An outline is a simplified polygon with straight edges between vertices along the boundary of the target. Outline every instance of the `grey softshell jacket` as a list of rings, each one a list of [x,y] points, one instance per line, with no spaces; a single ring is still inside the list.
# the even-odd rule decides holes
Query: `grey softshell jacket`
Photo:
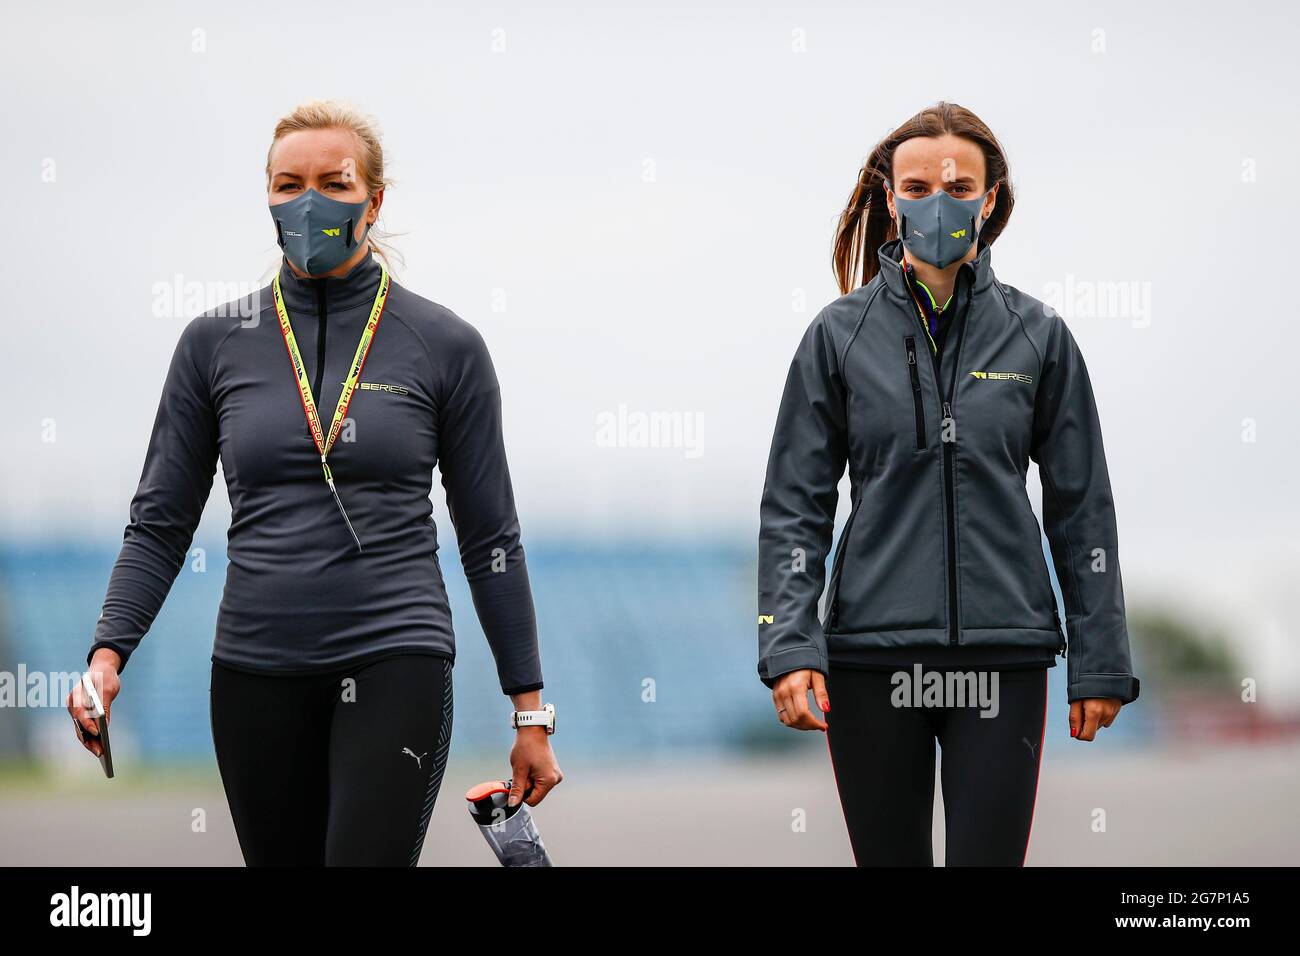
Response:
[[[515,694],[542,687],[534,607],[503,442],[500,387],[484,340],[475,328],[448,310],[393,282],[344,429],[328,457],[338,490],[364,549],[359,553],[324,480],[319,455],[307,423],[269,287],[191,320],[180,335],[164,384],[140,480],[88,658],[100,647],[113,647],[126,662],[149,630],[184,562],[220,462],[233,511],[228,540],[229,566],[216,626],[213,660],[237,669],[278,674],[310,673],[399,654],[419,653],[454,658],[455,644],[430,497],[434,467],[438,466],[473,602],[496,661],[502,691]],[[279,275],[284,299],[324,427],[328,427],[380,284],[381,266],[371,254],[341,277],[300,278],[282,261]]]
[[[968,306],[947,334],[941,356],[936,357],[903,273],[901,243],[893,239],[879,250],[880,272],[866,285],[834,301],[817,315],[798,346],[782,396],[762,495],[758,587],[759,676],[766,685],[798,668],[826,672],[838,652],[869,648],[1012,646],[1056,648],[1067,655],[1069,700],[1098,697],[1135,701],[1140,683],[1132,673],[1117,545],[1116,521],[1096,404],[1082,356],[1063,319],[1040,301],[995,279],[987,245],[963,268],[971,293]],[[1042,548],[1040,529],[1025,488],[1030,458],[1040,466],[1043,522],[1064,599],[1068,652]],[[848,466],[853,503],[825,584],[825,563],[831,546],[839,480]],[[816,605],[826,586],[825,621]]]

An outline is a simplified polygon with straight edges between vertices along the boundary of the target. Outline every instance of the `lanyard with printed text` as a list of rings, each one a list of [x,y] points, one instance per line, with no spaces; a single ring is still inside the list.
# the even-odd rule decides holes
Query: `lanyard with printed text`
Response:
[[[283,298],[278,273],[274,278],[272,288],[279,324],[291,361],[300,397],[310,431],[319,453],[325,480],[359,552],[362,547],[338,495],[328,460],[328,455],[340,432],[351,400],[358,386],[363,366],[384,309],[390,283],[386,268],[381,264],[379,288],[337,403],[328,434],[324,433],[300,351],[293,332]]]

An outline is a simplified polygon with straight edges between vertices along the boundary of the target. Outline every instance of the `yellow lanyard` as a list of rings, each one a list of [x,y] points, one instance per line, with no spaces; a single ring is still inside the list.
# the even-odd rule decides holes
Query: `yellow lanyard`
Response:
[[[387,269],[381,264],[381,274],[378,291],[356,349],[350,369],[341,391],[328,434],[324,434],[303,361],[284,302],[278,273],[273,279],[272,290],[280,328],[288,351],[308,425],[319,453],[325,479],[360,552],[361,545],[338,496],[333,477],[327,458],[341,430],[351,400],[358,386],[362,369],[383,312],[390,285]]]
[[[933,352],[938,355],[937,345],[930,331],[927,317],[921,304],[917,298],[907,275],[907,268],[905,264],[900,263],[900,268],[903,273],[903,282],[909,293],[911,299],[916,307],[921,326],[926,335]],[[933,305],[933,297],[923,283],[920,283],[926,291]],[[948,300],[951,301],[951,295]]]

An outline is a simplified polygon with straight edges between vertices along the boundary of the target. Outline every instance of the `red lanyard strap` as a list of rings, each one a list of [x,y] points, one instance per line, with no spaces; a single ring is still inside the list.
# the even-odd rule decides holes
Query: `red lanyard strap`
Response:
[[[341,430],[350,403],[358,387],[362,370],[385,306],[391,280],[383,264],[378,291],[356,349],[353,360],[336,406],[328,434],[324,433],[303,361],[284,302],[278,273],[272,282],[273,296],[280,328],[291,362],[299,394],[310,431],[319,453],[325,480],[360,552],[361,545],[338,495],[327,458]]]

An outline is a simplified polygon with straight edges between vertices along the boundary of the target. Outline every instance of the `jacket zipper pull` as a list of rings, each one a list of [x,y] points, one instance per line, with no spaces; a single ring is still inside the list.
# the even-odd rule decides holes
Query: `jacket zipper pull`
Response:
[[[948,401],[944,401],[942,407],[943,407],[944,417],[949,420],[954,420],[950,403]]]

